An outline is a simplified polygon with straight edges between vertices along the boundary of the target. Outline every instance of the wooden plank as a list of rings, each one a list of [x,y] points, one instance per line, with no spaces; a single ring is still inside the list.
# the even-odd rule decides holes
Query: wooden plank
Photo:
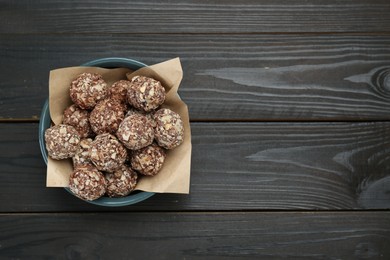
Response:
[[[390,122],[370,123],[192,123],[193,156],[192,163],[190,195],[166,194],[159,194],[138,205],[116,209],[92,206],[74,197],[61,188],[45,188],[45,166],[39,154],[37,124],[0,124],[0,163],[2,171],[0,178],[1,202],[0,212],[104,211],[163,210],[248,210],[281,209],[350,209],[369,208],[386,209],[390,208],[389,185],[390,159],[388,155],[390,144]]]
[[[335,35],[317,36],[289,35],[285,36],[273,35],[226,35],[222,36],[210,35],[48,35],[1,35],[0,40],[0,69],[5,77],[0,83],[2,91],[0,106],[0,118],[6,119],[15,118],[36,119],[48,94],[47,86],[49,70],[61,67],[75,66],[96,58],[117,56],[133,58],[149,64],[157,63],[177,56],[181,57],[184,73],[180,94],[189,107],[191,120],[370,120],[390,120],[390,36],[349,36]]]
[[[130,259],[217,259],[235,257],[278,259],[282,258],[305,259],[389,259],[390,255],[389,245],[390,241],[390,212],[352,212],[332,213],[322,212],[312,213],[282,212],[268,213],[264,212],[238,213],[149,213],[67,214],[46,214],[0,215],[0,222],[0,256],[13,259],[36,258],[61,258],[72,259],[77,258]]]
[[[93,32],[104,33],[252,33],[275,32],[390,32],[390,6],[387,0],[375,0],[371,1],[357,0],[339,1],[335,0],[329,1],[302,0],[288,1],[283,0],[241,1],[226,0],[222,1],[140,1],[136,2],[120,1],[111,2],[93,1],[75,3],[62,0],[33,2],[24,0],[10,3],[2,3],[0,10],[0,33],[89,33]]]

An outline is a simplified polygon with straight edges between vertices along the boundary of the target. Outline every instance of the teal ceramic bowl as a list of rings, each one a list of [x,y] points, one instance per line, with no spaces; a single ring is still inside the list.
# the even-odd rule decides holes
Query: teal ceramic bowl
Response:
[[[97,200],[91,201],[86,201],[86,202],[97,205],[102,206],[113,207],[117,207],[131,205],[145,200],[154,195],[155,193],[150,192],[136,191],[125,197],[115,198],[103,197]],[[94,60],[83,64],[80,66],[91,66],[107,68],[116,68],[121,67],[128,68],[132,70],[136,70],[146,66],[145,64],[138,61],[133,60],[124,58],[105,58]],[[47,165],[47,151],[45,146],[45,142],[44,135],[46,129],[50,127],[51,122],[49,108],[49,103],[47,99],[41,111],[39,127],[39,140],[41,152],[43,159]],[[73,195],[69,189],[65,188],[67,191]]]

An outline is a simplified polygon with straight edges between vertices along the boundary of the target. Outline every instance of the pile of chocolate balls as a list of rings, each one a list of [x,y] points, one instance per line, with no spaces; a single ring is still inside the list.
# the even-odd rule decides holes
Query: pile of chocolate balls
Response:
[[[131,193],[136,187],[139,177],[144,176],[155,176],[160,172],[166,157],[166,149],[173,149],[183,143],[184,133],[183,123],[178,113],[166,108],[161,108],[166,96],[165,88],[158,80],[143,76],[136,76],[129,80],[120,80],[109,86],[100,74],[94,73],[83,73],[74,79],[70,85],[70,97],[74,104],[65,109],[62,123],[48,128],[45,133],[46,147],[50,158],[57,160],[72,158],[74,171],[70,174],[69,185],[70,190],[78,197],[85,200],[95,200],[105,195],[111,197],[123,197]]]

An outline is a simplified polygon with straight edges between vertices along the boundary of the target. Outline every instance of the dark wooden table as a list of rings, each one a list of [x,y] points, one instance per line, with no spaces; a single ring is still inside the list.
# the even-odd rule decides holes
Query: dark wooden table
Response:
[[[24,1],[0,1],[0,235],[0,258],[21,259],[131,259],[253,258],[334,259],[390,259],[390,114],[390,4],[389,0],[319,1],[312,0],[184,1],[139,1],[131,4],[126,1]],[[41,108],[48,95],[48,74],[51,69],[78,65],[90,60],[113,56],[131,58],[152,64],[180,56],[185,74],[179,94],[189,107],[191,120],[193,148],[190,195],[159,194],[137,205],[118,208],[107,208],[90,205],[59,189],[45,187],[45,166],[38,146],[38,125]]]

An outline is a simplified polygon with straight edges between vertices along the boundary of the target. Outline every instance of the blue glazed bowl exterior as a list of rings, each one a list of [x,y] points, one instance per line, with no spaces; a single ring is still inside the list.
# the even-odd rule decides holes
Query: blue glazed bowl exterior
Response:
[[[86,202],[97,205],[101,206],[114,207],[125,206],[135,204],[144,200],[154,195],[156,193],[149,192],[137,191],[125,197],[115,198],[103,197],[97,200],[91,201],[86,201]],[[137,70],[143,67],[148,66],[143,63],[133,60],[125,58],[119,58],[114,57],[110,58],[104,58],[90,61],[81,65],[82,66],[98,67],[109,68],[117,68],[119,67],[128,68],[132,70]],[[46,129],[50,127],[51,122],[49,108],[49,103],[48,99],[47,99],[42,109],[39,125],[39,141],[41,153],[46,165],[48,161],[47,156],[48,158],[47,151],[45,145],[44,134]],[[64,188],[69,192],[72,194],[68,188]]]

